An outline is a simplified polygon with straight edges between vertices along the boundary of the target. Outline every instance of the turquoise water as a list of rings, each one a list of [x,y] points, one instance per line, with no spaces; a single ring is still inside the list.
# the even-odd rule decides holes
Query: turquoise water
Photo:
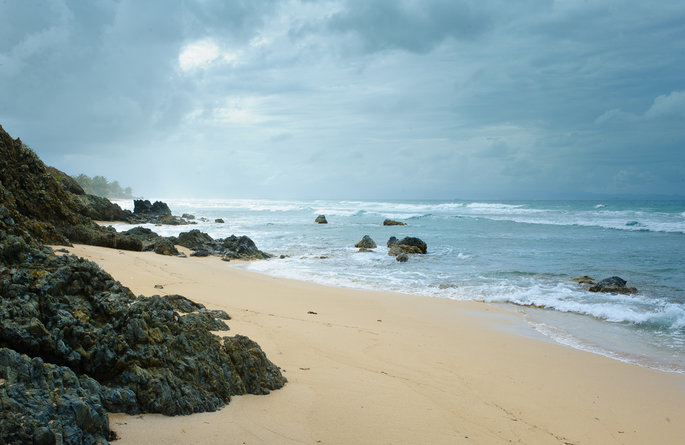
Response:
[[[386,290],[460,300],[476,300],[509,305],[523,311],[532,328],[558,342],[623,360],[670,371],[685,372],[685,201],[536,201],[496,202],[450,201],[305,201],[164,199],[175,214],[190,213],[210,220],[193,226],[215,237],[246,234],[263,250],[276,255],[274,259],[242,266],[261,273],[345,287]],[[619,275],[640,291],[637,295],[594,294],[569,279],[585,274],[598,279]],[[386,243],[389,237],[417,236],[428,243],[428,255],[411,257],[404,265],[387,255]],[[352,246],[365,235],[371,236],[379,246],[374,252],[360,253]],[[150,227],[161,235],[175,235],[189,227]],[[382,227],[385,217],[407,222],[407,226]],[[330,224],[314,224],[317,214],[325,214]],[[213,223],[215,218],[223,218],[227,224]],[[122,202],[123,207],[132,209],[132,202]]]

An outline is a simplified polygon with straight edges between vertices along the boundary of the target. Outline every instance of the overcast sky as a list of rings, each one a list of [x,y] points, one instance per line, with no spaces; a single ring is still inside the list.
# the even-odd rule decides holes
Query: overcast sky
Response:
[[[138,1],[0,0],[0,125],[34,149],[45,162],[71,174],[105,175],[147,197],[383,198],[492,199],[579,197],[584,193],[685,195],[685,3],[681,0],[640,1],[600,0],[511,0],[492,1],[446,0]]]

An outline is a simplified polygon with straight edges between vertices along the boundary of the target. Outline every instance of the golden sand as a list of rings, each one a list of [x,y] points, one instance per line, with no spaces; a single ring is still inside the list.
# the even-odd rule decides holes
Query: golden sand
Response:
[[[223,309],[232,316],[229,335],[245,334],[259,343],[269,358],[283,369],[288,381],[285,387],[266,396],[239,396],[219,412],[176,417],[110,414],[110,426],[122,438],[116,444],[370,444],[685,444],[685,375],[647,369],[558,345],[535,335],[518,313],[482,303],[462,302],[389,293],[341,289],[276,278],[244,271],[216,258],[181,258],[77,245],[70,252],[94,260],[135,293],[146,295],[179,293],[212,309]]]

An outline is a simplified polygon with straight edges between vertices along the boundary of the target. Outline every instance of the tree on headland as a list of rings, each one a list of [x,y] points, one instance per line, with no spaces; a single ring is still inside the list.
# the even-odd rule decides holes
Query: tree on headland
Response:
[[[103,176],[98,176],[90,177],[84,174],[80,174],[74,178],[84,190],[86,193],[109,198],[133,198],[131,187],[122,188],[118,181],[115,180],[110,182]]]

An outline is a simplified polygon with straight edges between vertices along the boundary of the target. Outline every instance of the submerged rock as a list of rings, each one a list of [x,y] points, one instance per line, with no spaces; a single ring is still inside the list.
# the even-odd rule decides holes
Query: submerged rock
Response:
[[[325,215],[318,215],[315,220],[316,223],[321,224],[327,224],[328,222]]]
[[[408,260],[408,255],[405,253],[400,253],[396,255],[396,261],[401,262],[407,262]]]
[[[584,284],[595,285],[597,281],[593,278],[586,275],[582,276],[573,278],[570,280],[580,284]]]
[[[615,293],[624,294],[634,294],[638,292],[636,288],[627,286],[627,282],[621,278],[617,276],[613,276],[608,278],[607,278],[600,281],[595,285],[587,289],[591,292]]]
[[[384,226],[401,226],[408,225],[405,223],[390,219],[385,219],[383,223]]]

